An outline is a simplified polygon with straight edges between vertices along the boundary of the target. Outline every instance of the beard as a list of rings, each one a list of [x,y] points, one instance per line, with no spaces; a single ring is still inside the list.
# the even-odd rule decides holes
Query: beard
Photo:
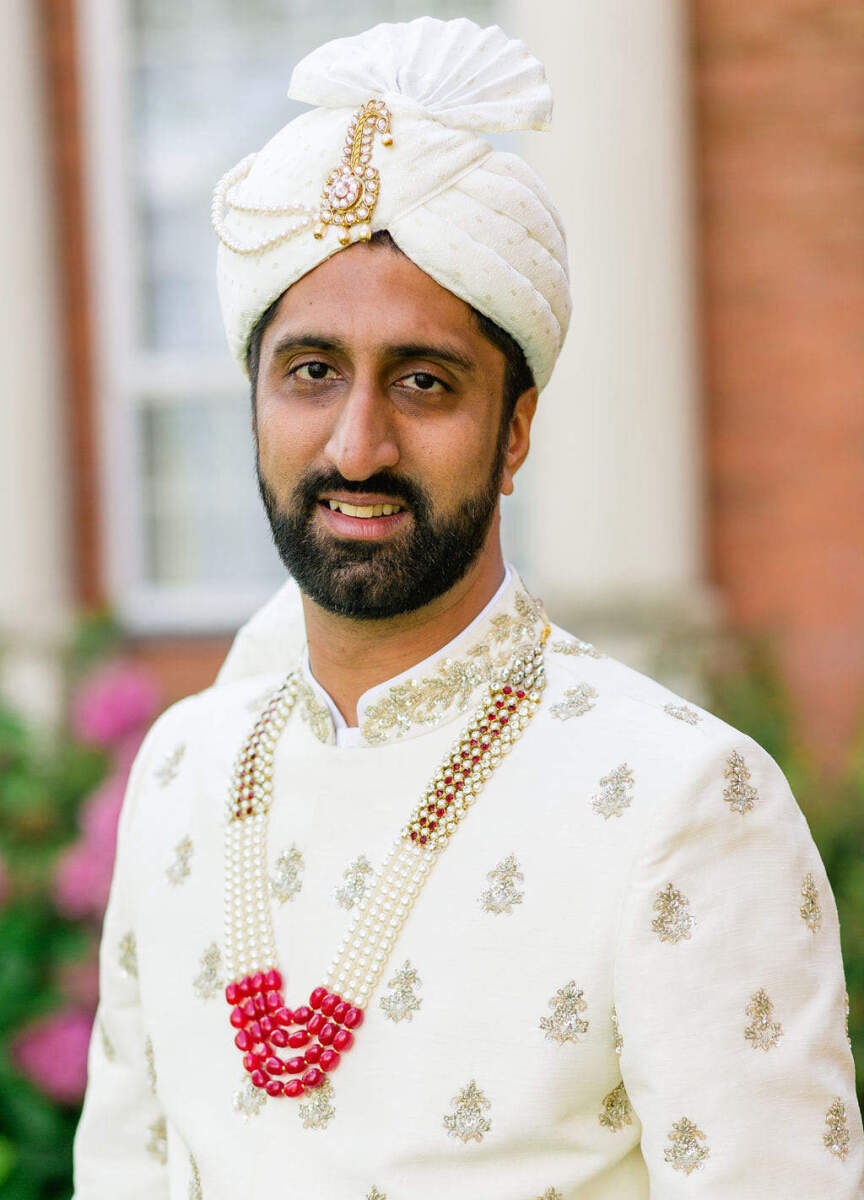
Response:
[[[503,470],[504,446],[499,443],[490,476],[479,490],[463,499],[451,513],[437,514],[427,491],[407,477],[388,471],[378,472],[363,481],[348,481],[337,471],[307,471],[293,490],[287,511],[280,508],[276,495],[263,476],[257,454],[256,465],[259,489],[279,557],[302,591],[328,612],[351,618],[367,620],[383,619],[414,611],[447,592],[464,577],[483,547],[496,507]],[[324,491],[382,493],[410,511],[410,528],[378,541],[340,538],[316,529],[314,519],[320,496]]]

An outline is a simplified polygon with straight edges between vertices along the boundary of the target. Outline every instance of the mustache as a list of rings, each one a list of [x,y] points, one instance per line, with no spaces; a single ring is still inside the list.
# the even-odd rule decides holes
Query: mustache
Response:
[[[294,505],[310,513],[319,501],[321,493],[325,491],[337,491],[350,494],[373,492],[383,493],[396,500],[422,517],[428,515],[430,508],[430,501],[425,491],[406,476],[385,470],[377,472],[363,480],[348,480],[336,469],[328,471],[311,471],[306,473],[295,488],[293,495]]]

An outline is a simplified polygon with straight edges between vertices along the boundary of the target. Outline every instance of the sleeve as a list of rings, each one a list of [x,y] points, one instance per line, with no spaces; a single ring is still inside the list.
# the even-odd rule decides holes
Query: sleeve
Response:
[[[836,903],[807,823],[775,761],[747,735],[737,734],[707,744],[683,789],[677,782],[658,812],[631,875],[622,909],[617,948],[614,995],[624,1087],[642,1126],[641,1145],[654,1197],[674,1200],[787,1200],[791,1197],[861,1198],[864,1140],[846,1021],[847,1007]]]
[[[155,725],[141,746],[131,771],[119,819],[115,865],[103,924],[99,955],[99,999],[88,1054],[88,1077],[82,1113],[73,1142],[74,1200],[157,1200],[169,1198],[166,1121],[157,1094],[152,1049],[143,1024],[138,984],[135,916],[131,873],[134,859],[132,831],[136,800],[155,731]]]

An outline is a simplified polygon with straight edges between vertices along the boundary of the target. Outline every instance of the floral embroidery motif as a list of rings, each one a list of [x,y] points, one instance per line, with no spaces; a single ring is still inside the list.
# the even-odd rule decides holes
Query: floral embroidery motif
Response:
[[[343,873],[343,878],[346,882],[334,891],[333,898],[339,906],[345,909],[350,909],[363,899],[369,881],[369,877],[373,872],[372,866],[364,856],[360,855],[350,863]]]
[[[849,1149],[850,1134],[848,1126],[846,1108],[840,1097],[835,1097],[828,1109],[825,1120],[826,1129],[823,1134],[823,1143],[830,1153],[841,1160],[845,1160]]]
[[[334,736],[333,724],[329,709],[324,702],[319,699],[311,687],[302,676],[297,675],[297,699],[301,718],[316,738],[324,744],[330,743]]]
[[[523,902],[524,892],[515,885],[524,879],[515,855],[511,854],[504,859],[492,870],[487,873],[486,877],[492,885],[480,895],[480,904],[485,911],[495,914],[510,913],[514,905]]]
[[[145,1036],[144,1049],[145,1063],[147,1079],[151,1093],[156,1094],[157,1088],[157,1082],[154,1049],[152,1040],[149,1035]]]
[[[724,789],[723,798],[733,809],[742,814],[753,808],[755,802],[758,798],[758,792],[749,782],[752,775],[739,751],[733,751],[728,760],[724,775],[730,781]]]
[[[189,1156],[189,1166],[190,1174],[188,1190],[188,1200],[203,1200],[203,1190],[200,1173],[196,1159],[190,1151]]]
[[[538,1200],[563,1200],[563,1196],[561,1194],[556,1188],[553,1187],[548,1189],[543,1194]]]
[[[444,1117],[444,1126],[451,1136],[460,1138],[465,1143],[471,1140],[481,1141],[484,1135],[491,1130],[491,1122],[485,1114],[491,1108],[491,1104],[473,1079],[450,1101],[454,1111]]]
[[[613,1041],[615,1053],[620,1056],[623,1048],[623,1037],[620,1030],[618,1016],[614,1004],[611,1009],[611,1018],[613,1030]]]
[[[159,1115],[148,1127],[149,1138],[146,1146],[147,1152],[163,1164],[167,1164],[167,1127],[165,1115]]]
[[[686,704],[677,704],[670,702],[664,705],[664,712],[673,717],[681,721],[694,726],[698,724],[701,720],[701,714],[693,708]]]
[[[244,1073],[239,1087],[233,1094],[232,1101],[233,1107],[242,1117],[245,1125],[252,1116],[258,1115],[263,1107],[267,1098],[265,1091],[254,1086],[249,1075]]]
[[[559,640],[550,644],[550,651],[566,655],[590,657],[597,659],[605,656],[591,643],[577,639]]]
[[[689,900],[669,882],[657,895],[654,901],[654,908],[658,914],[652,921],[652,928],[662,942],[676,943],[691,936],[691,931],[696,922],[689,909]]]
[[[184,756],[186,748],[185,743],[180,743],[164,758],[159,766],[154,770],[154,776],[159,785],[164,788],[174,780],[179,772],[180,764]]]
[[[567,720],[574,716],[582,715],[592,709],[598,694],[594,688],[584,682],[565,691],[563,700],[551,706],[550,711],[553,716],[561,720]]]
[[[425,677],[393,685],[381,699],[366,709],[361,729],[365,741],[373,745],[404,736],[416,725],[430,725],[453,709],[461,713],[470,705],[473,693],[480,684],[496,682],[513,657],[526,650],[529,640],[533,643],[542,612],[541,604],[523,591],[516,591],[514,598],[515,612],[500,612],[489,621],[486,639],[475,644],[459,659],[445,658],[435,672]]]
[[[561,1044],[569,1041],[577,1042],[581,1034],[585,1033],[589,1027],[590,1022],[581,1018],[580,1014],[586,1011],[587,1005],[583,998],[583,989],[577,987],[574,980],[570,980],[549,999],[548,1006],[553,1009],[552,1015],[541,1017],[538,1027],[546,1033],[546,1040],[553,1040]]]
[[[118,962],[123,973],[132,978],[138,978],[137,945],[135,933],[130,930],[123,935],[118,946]]]
[[[116,1054],[115,1048],[108,1034],[104,1021],[101,1017],[98,1020],[98,1028],[103,1049],[105,1056],[108,1061],[114,1061]]]
[[[197,996],[204,1001],[218,994],[224,985],[221,977],[222,969],[220,948],[217,943],[213,942],[203,952],[200,959],[200,972],[193,982],[193,988]]]
[[[165,874],[169,882],[173,885],[179,885],[190,873],[190,861],[193,851],[193,841],[187,834],[174,847],[174,859],[166,869]]]
[[[304,863],[301,851],[293,843],[287,851],[282,851],[276,860],[275,869],[270,878],[270,891],[281,905],[297,896],[302,886],[302,875],[304,868]]]
[[[670,1140],[664,1151],[664,1160],[676,1170],[682,1171],[688,1175],[693,1171],[701,1167],[710,1153],[704,1133],[685,1116],[674,1123],[669,1135]]]
[[[390,979],[387,986],[392,989],[391,993],[380,998],[379,1005],[389,1019],[396,1023],[404,1019],[411,1020],[423,1001],[416,995],[415,989],[423,984],[411,962],[406,959],[399,971]]]
[[[799,909],[799,913],[810,930],[815,933],[820,928],[822,920],[822,911],[819,901],[819,896],[813,874],[809,871],[803,878],[801,892],[804,902]]]
[[[778,1044],[783,1034],[782,1026],[773,1020],[773,1003],[765,990],[760,988],[750,998],[745,1010],[751,1022],[745,1029],[745,1037],[756,1048],[767,1050]]]
[[[631,805],[633,797],[634,773],[627,763],[623,763],[610,773],[600,779],[600,790],[591,800],[593,810],[607,820],[611,816],[621,816],[626,808]]]
[[[317,1087],[312,1090],[308,1101],[299,1105],[299,1114],[304,1127],[310,1129],[324,1129],[329,1123],[335,1114],[335,1109],[332,1103],[333,1087],[331,1080],[325,1076],[324,1081]]]
[[[598,1115],[599,1124],[613,1131],[618,1131],[623,1128],[625,1124],[632,1124],[632,1108],[622,1079],[602,1100],[602,1110]]]
[[[367,1194],[365,1200],[387,1200],[387,1196],[378,1189],[374,1185]]]

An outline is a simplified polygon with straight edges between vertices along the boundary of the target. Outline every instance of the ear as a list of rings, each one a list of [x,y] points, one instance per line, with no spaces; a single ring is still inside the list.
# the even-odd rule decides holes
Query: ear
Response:
[[[530,427],[535,413],[538,400],[538,389],[534,385],[519,395],[517,399],[511,421],[500,490],[502,494],[511,495],[514,489],[513,478],[527,456],[530,445]]]

